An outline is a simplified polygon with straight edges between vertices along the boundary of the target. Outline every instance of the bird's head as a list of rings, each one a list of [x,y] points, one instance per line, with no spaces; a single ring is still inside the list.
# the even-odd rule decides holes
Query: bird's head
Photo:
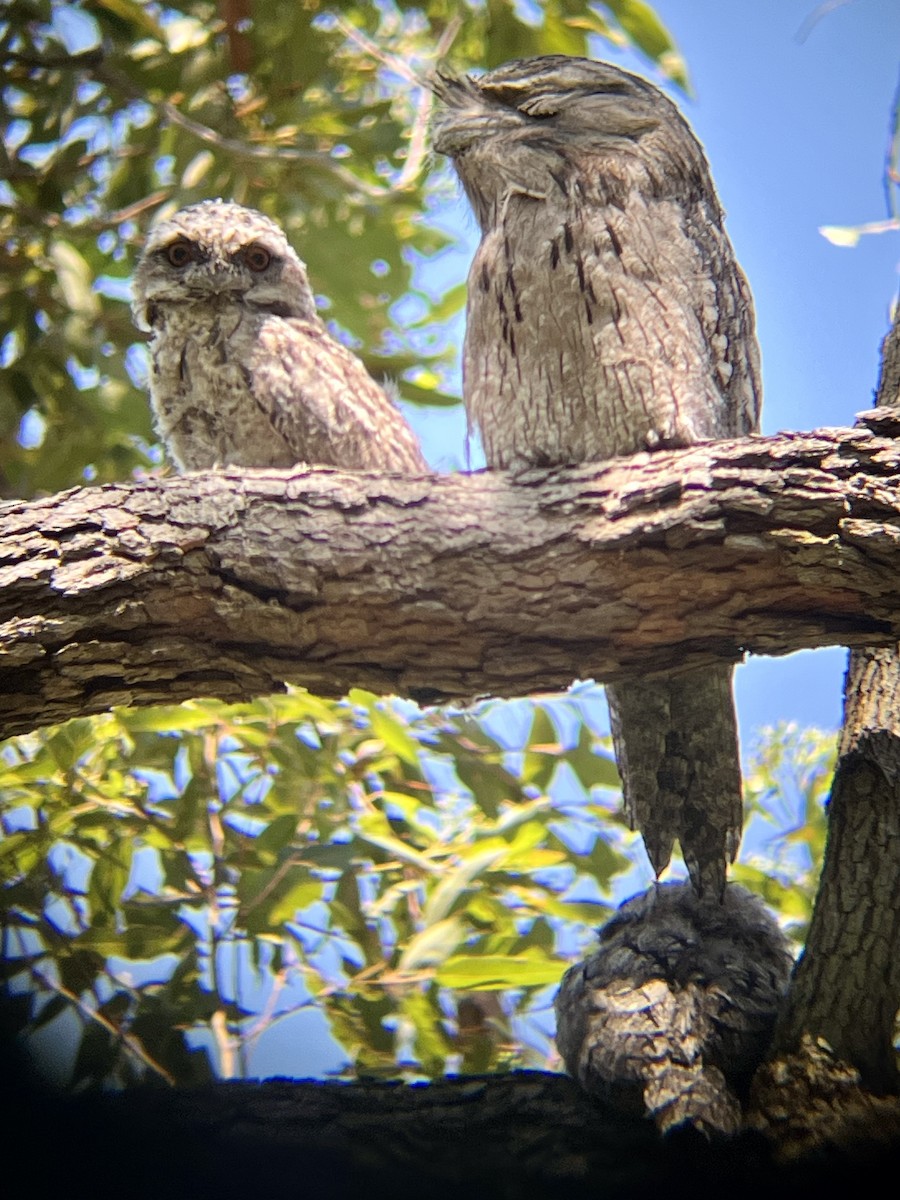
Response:
[[[502,132],[539,139],[551,130],[555,135],[594,142],[599,138],[636,138],[659,125],[667,114],[660,106],[661,93],[643,79],[608,63],[563,55],[550,55],[508,62],[475,78],[438,74],[433,86],[443,105],[435,121],[435,149],[450,156],[463,152],[484,136]]]
[[[287,241],[279,226],[260,212],[220,200],[209,200],[188,207],[152,228],[134,275],[132,310],[139,328],[152,329],[157,314],[166,306],[201,306],[238,301],[266,314],[311,319],[316,315],[315,303],[304,264]]]
[[[593,176],[608,180],[615,196],[617,183],[623,188],[640,187],[644,176],[648,177],[648,190],[665,192],[668,178],[691,176],[706,170],[702,150],[676,107],[659,89],[645,80],[608,63],[564,55],[550,55],[508,62],[475,78],[438,74],[430,84],[440,103],[433,124],[434,148],[452,159],[482,225],[509,191],[539,197],[549,189],[551,179],[575,168],[583,179]]]

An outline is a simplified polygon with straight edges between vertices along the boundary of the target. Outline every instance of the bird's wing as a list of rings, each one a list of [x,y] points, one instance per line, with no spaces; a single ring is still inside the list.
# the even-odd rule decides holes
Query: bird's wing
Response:
[[[412,431],[389,397],[368,374],[360,361],[317,322],[272,317],[262,325],[255,349],[248,380],[255,399],[300,461],[353,469],[417,472],[429,470]]]

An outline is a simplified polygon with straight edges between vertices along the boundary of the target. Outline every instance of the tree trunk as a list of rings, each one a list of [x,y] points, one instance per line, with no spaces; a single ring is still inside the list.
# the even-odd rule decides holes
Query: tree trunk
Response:
[[[894,1037],[900,997],[900,651],[895,645],[851,651],[844,693],[844,722],[828,810],[828,840],[807,946],[798,963],[786,1005],[777,1029],[772,1061],[761,1070],[756,1082],[756,1125],[767,1129],[791,1152],[801,1152],[828,1139],[838,1141],[866,1129],[900,1136],[900,1112],[896,1105],[881,1103],[875,1097],[898,1092],[898,1073]],[[877,404],[900,410],[900,323],[895,323],[884,344]]]

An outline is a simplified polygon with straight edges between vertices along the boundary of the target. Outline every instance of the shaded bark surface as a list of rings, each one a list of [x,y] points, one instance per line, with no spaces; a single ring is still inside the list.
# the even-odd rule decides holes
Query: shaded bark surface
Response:
[[[900,993],[900,901],[900,672],[895,649],[854,652],[845,687],[846,709],[838,762],[829,802],[828,843],[807,948],[796,970],[777,1041],[779,1048],[795,1051],[804,1032],[825,1040],[839,1059],[856,1066],[865,1085],[878,1093],[897,1091],[898,1076],[893,1040]]]
[[[858,1145],[851,1154],[824,1146],[802,1163],[775,1163],[763,1138],[751,1132],[731,1141],[709,1142],[689,1129],[660,1140],[651,1122],[623,1117],[588,1097],[567,1077],[537,1071],[501,1076],[463,1077],[420,1086],[384,1083],[347,1084],[285,1081],[227,1083],[187,1091],[149,1090],[66,1099],[34,1092],[26,1102],[20,1093],[7,1119],[8,1145],[52,1128],[54,1150],[36,1173],[28,1195],[102,1198],[126,1193],[136,1198],[244,1200],[253,1194],[344,1200],[348,1197],[467,1197],[473,1200],[576,1200],[581,1197],[630,1200],[676,1193],[724,1191],[732,1197],[829,1195],[834,1187],[858,1184],[861,1167],[900,1165],[900,1153],[886,1146]]]
[[[505,696],[564,689],[576,678],[615,679],[741,659],[745,651],[778,654],[825,644],[879,645],[900,637],[900,416],[876,409],[860,428],[751,438],[564,470],[413,478],[319,470],[214,472],[73,491],[43,500],[0,506],[0,737],[116,705],[170,703],[204,695],[237,700],[275,691],[288,681],[334,697],[356,686],[438,702],[487,694]]]
[[[900,1082],[894,1039],[900,994],[900,649],[895,645],[855,649],[850,655],[844,690],[844,721],[828,810],[828,839],[807,945],[799,961],[778,1027],[770,1062],[757,1074],[752,1121],[775,1137],[788,1153],[802,1153],[824,1136],[853,1137],[861,1129],[879,1129],[884,1138],[900,1141],[900,1103],[895,1099]],[[881,413],[900,410],[900,320],[885,339],[877,402]]]

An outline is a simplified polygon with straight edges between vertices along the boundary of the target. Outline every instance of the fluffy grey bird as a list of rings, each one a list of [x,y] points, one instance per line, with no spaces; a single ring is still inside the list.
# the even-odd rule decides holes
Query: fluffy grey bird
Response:
[[[650,1112],[662,1133],[687,1122],[705,1134],[734,1134],[741,1126],[740,1098],[768,1048],[780,1000],[786,990],[792,963],[787,941],[760,899],[737,885],[728,885],[721,899],[699,897],[688,883],[657,885],[627,901],[599,932],[599,950],[566,972],[556,998],[557,1045],[568,1071],[586,1090],[632,1113]]]
[[[135,273],[133,311],[138,327],[151,330],[151,404],[159,434],[176,465],[184,471],[229,464],[248,467],[286,467],[302,462],[347,468],[418,472],[428,470],[412,431],[384,391],[372,379],[358,359],[328,333],[316,310],[305,267],[276,223],[260,213],[233,203],[210,199],[184,209],[151,231]]]
[[[483,232],[470,272],[463,369],[464,397],[470,420],[480,431],[490,468],[580,463],[748,433],[757,428],[760,402],[759,360],[750,292],[733,254],[703,150],[675,106],[650,83],[608,64],[563,55],[510,62],[474,79],[439,76],[432,84],[442,103],[434,121],[434,147],[451,158]],[[721,895],[742,829],[741,781],[730,666],[711,667],[661,678],[635,679],[608,687],[613,735],[628,817],[641,832],[656,874],[665,869],[677,837],[696,890]]]

